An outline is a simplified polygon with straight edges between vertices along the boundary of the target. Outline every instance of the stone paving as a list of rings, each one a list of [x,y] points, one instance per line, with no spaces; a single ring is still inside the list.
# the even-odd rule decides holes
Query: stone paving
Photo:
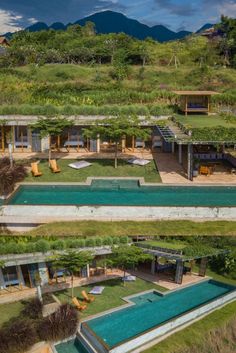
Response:
[[[202,281],[209,277],[206,276],[204,277],[200,277],[197,273],[187,274],[183,276],[183,280],[182,284],[179,284],[175,283],[171,277],[165,274],[159,274],[153,275],[150,273],[141,271],[137,270],[139,271],[130,271],[132,274],[144,280],[148,281],[165,288],[169,290],[174,290],[183,287],[187,285],[194,284]]]

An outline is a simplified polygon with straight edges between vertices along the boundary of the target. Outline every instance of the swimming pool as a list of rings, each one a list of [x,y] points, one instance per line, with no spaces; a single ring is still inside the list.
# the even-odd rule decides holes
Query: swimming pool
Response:
[[[199,307],[231,292],[236,291],[233,286],[210,280],[175,291],[165,294],[154,292],[142,294],[129,299],[137,304],[85,322],[87,326],[96,336],[101,338],[106,346],[110,349],[145,332],[165,323],[183,314]]]
[[[227,187],[225,186],[139,186],[135,180],[125,180],[117,182],[117,180],[104,181],[94,180],[91,185],[21,185],[13,195],[6,203],[10,205],[84,205],[99,206],[105,205],[120,206],[178,206],[189,207],[193,206],[224,207],[236,207],[236,186]]]

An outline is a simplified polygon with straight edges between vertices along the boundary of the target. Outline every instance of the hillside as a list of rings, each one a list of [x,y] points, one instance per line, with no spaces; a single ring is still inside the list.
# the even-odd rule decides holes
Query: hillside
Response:
[[[185,31],[175,32],[162,25],[157,25],[150,27],[136,20],[131,19],[120,13],[111,11],[102,11],[104,12],[99,12],[92,15],[79,20],[73,23],[73,24],[85,25],[85,23],[89,21],[94,23],[97,34],[120,33],[124,33],[138,39],[145,39],[149,37],[160,42],[164,42],[172,40],[181,39],[187,36],[193,32]],[[57,30],[66,30],[72,23],[64,24],[60,22],[56,22],[50,25],[43,22],[37,22],[32,25],[24,29],[30,32],[34,32],[39,31],[52,29]],[[12,35],[12,33],[5,33],[5,37],[6,36],[10,38]],[[208,27],[208,23],[207,25],[202,27],[203,28]],[[198,34],[201,30],[197,31]]]

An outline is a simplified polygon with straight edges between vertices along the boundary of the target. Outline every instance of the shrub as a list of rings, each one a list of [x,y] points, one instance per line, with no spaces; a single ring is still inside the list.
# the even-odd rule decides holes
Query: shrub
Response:
[[[121,237],[113,237],[112,239],[113,245],[115,245],[119,244],[121,239],[119,238]]]
[[[129,242],[129,238],[127,236],[124,236],[120,237],[120,243],[123,244],[127,244]]]
[[[77,329],[78,321],[78,314],[75,308],[68,304],[62,304],[56,312],[43,319],[39,325],[39,335],[42,340],[52,341],[56,341],[65,339],[75,334]]]
[[[42,305],[41,301],[37,298],[34,298],[27,302],[22,312],[23,316],[33,319],[38,319],[42,317]]]
[[[98,237],[96,237],[95,240],[95,245],[98,246],[102,246],[102,238]]]
[[[5,157],[0,160],[0,181],[1,179],[0,188],[0,195],[7,195],[13,191],[16,183],[21,181],[25,178],[27,174],[25,166],[24,166],[20,164],[16,164],[14,161],[12,167],[10,161],[9,157]]]
[[[90,247],[94,247],[96,245],[95,238],[90,237],[86,239],[85,242],[85,246]]]
[[[35,244],[35,250],[36,252],[40,252],[44,253],[50,250],[50,246],[48,242],[46,240],[40,239],[42,240],[38,240]]]
[[[52,242],[50,247],[52,248],[50,249],[59,250],[63,250],[65,247],[65,242],[62,240],[59,240]]]
[[[103,241],[103,245],[113,245],[113,241],[112,237],[104,237]]]
[[[37,342],[38,337],[34,326],[31,321],[24,319],[19,318],[13,321],[7,326],[0,330],[0,353],[19,353],[27,351],[31,346]]]

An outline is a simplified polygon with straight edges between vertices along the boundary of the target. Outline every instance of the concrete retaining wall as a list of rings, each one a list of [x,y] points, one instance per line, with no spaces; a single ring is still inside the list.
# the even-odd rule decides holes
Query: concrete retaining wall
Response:
[[[236,207],[165,207],[143,206],[90,206],[60,205],[62,206],[55,205],[7,205],[0,208],[0,223],[4,223],[8,224],[13,223],[44,223],[61,220],[61,221],[78,220],[144,220],[167,219],[184,219],[235,220],[236,218]]]

